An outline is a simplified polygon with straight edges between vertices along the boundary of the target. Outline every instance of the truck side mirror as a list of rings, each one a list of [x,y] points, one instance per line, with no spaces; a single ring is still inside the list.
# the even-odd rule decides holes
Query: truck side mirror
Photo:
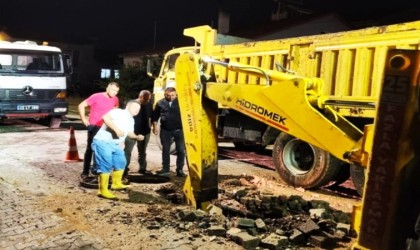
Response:
[[[65,74],[72,74],[73,72],[72,62],[72,58],[71,55],[67,54],[63,54],[63,60],[64,70]]]

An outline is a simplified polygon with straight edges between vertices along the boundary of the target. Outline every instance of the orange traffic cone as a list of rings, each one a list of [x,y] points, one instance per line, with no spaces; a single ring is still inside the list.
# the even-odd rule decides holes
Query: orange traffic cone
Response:
[[[75,138],[74,131],[73,127],[70,127],[70,135],[69,144],[69,149],[66,154],[65,162],[78,162],[83,161],[83,160],[79,158],[77,147],[76,139]]]

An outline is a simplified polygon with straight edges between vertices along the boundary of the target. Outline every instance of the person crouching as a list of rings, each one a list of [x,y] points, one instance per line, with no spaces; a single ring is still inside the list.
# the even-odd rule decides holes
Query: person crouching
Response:
[[[102,117],[104,123],[93,139],[92,147],[97,165],[99,178],[98,183],[98,196],[103,198],[116,200],[118,198],[111,192],[108,189],[109,180],[112,172],[112,181],[111,190],[124,190],[129,186],[122,184],[122,178],[126,164],[126,160],[124,152],[119,144],[124,142],[127,136],[133,139],[139,140],[143,140],[145,136],[134,134],[134,121],[133,117],[139,113],[141,107],[139,101],[133,100],[128,102],[125,109],[116,108],[111,110]]]

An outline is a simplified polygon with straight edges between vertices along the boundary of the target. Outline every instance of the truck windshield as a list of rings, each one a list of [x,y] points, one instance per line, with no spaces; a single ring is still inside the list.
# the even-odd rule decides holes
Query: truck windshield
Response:
[[[44,74],[59,73],[63,73],[63,67],[61,58],[61,54],[52,52],[38,51],[24,51],[4,50],[0,50],[0,74],[5,74],[9,73],[18,74]]]

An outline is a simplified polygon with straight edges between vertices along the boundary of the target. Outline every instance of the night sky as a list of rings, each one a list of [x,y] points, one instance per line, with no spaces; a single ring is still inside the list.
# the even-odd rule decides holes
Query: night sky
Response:
[[[256,22],[268,21],[271,13],[275,8],[276,4],[273,0],[167,0],[156,0],[152,1],[140,0],[42,0],[38,1],[28,0],[0,0],[0,29],[15,38],[86,44],[91,43],[100,48],[121,52],[167,46],[180,46],[178,40],[182,40],[182,32],[184,28],[200,25],[209,25],[216,28],[217,24],[218,11],[222,9],[231,13],[231,29],[239,29]],[[367,1],[355,0],[351,1],[337,0],[301,0],[303,6],[318,12],[335,11],[347,19],[375,18],[375,16],[391,15],[395,11],[406,8],[420,8],[420,0],[401,0],[390,3],[375,0]]]

